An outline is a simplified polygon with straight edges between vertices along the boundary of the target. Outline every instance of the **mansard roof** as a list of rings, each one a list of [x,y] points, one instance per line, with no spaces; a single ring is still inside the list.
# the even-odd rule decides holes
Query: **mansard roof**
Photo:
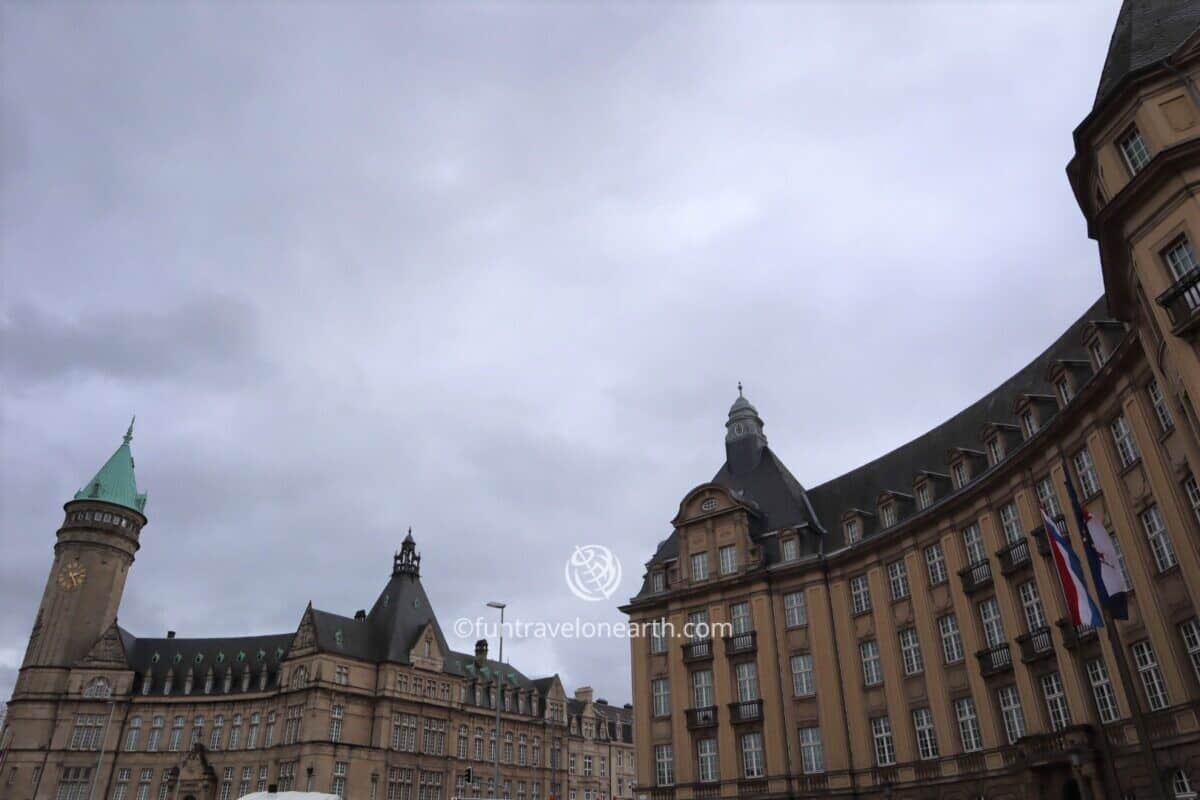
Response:
[[[190,668],[198,681],[211,667],[218,676],[231,666],[237,675],[247,666],[255,676],[265,666],[270,674],[276,673],[293,640],[294,632],[256,636],[213,638],[138,638],[122,629],[122,636],[130,668],[139,673],[152,672],[156,679],[154,694],[162,694],[161,678],[171,671],[175,672],[172,694],[184,694],[183,680]]]
[[[1146,70],[1154,68],[1178,50],[1200,27],[1200,4],[1192,0],[1125,0],[1118,14],[1093,106],[1098,107],[1113,94],[1127,80]]]

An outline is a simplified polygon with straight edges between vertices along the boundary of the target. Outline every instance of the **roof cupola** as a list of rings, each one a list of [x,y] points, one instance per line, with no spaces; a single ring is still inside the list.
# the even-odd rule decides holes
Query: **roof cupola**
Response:
[[[764,424],[755,407],[744,395],[742,385],[739,381],[738,388],[739,394],[730,409],[726,425],[727,430],[725,439],[727,455],[727,462],[736,473],[752,470],[760,461],[762,452],[768,443],[763,430]]]

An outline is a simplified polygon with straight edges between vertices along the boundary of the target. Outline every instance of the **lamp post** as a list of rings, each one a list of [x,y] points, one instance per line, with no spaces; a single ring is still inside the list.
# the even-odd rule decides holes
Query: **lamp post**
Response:
[[[499,643],[498,648],[496,677],[494,682],[493,699],[495,710],[494,790],[493,794],[498,798],[500,791],[500,758],[501,736],[501,675],[500,668],[503,663],[503,631],[505,603],[493,601],[487,603],[488,607],[500,610],[500,626],[498,630]]]

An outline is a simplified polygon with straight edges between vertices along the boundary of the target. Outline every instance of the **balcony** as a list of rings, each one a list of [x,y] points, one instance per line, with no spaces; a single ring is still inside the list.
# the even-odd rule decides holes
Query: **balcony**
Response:
[[[712,639],[704,639],[686,643],[682,646],[683,652],[683,661],[686,663],[707,660],[711,660],[713,656]]]
[[[1007,576],[1031,564],[1031,557],[1027,538],[1022,538],[996,552],[1002,573]]]
[[[730,656],[745,653],[752,653],[756,651],[756,631],[750,631],[724,638],[726,656]]]
[[[765,779],[740,779],[738,782],[738,789],[737,796],[740,797],[766,794],[768,790],[768,781]]]
[[[992,574],[989,561],[983,559],[959,571],[959,575],[961,579],[964,592],[968,594],[972,594],[992,582]]]
[[[706,783],[696,783],[692,784],[692,795],[695,800],[717,800],[720,796],[720,784],[716,782],[708,782]]]
[[[1036,548],[1040,555],[1048,558],[1051,554],[1048,538],[1045,531],[1044,526],[1039,525],[1029,531],[1029,536],[1035,543]]]
[[[690,729],[696,729],[716,726],[718,721],[718,709],[714,706],[706,706],[708,707],[691,708],[686,710],[687,727]]]
[[[1087,625],[1076,626],[1069,619],[1061,619],[1056,623],[1061,630],[1065,648],[1073,650],[1090,641],[1096,640],[1097,631],[1095,627]]]
[[[980,664],[981,673],[983,677],[989,677],[1012,669],[1011,654],[1007,642],[978,652],[976,656]]]
[[[674,800],[675,794],[675,787],[671,786],[666,786],[662,787],[654,787],[649,790],[649,800]]]
[[[1200,269],[1192,269],[1181,277],[1169,288],[1156,298],[1156,302],[1166,310],[1171,321],[1173,333],[1180,334],[1192,326],[1197,318],[1197,312],[1200,308]]]
[[[1021,652],[1022,663],[1030,663],[1054,654],[1052,635],[1048,627],[1042,627],[1020,636],[1016,640]]]
[[[730,710],[731,722],[735,724],[742,723],[760,721],[762,718],[763,700],[759,699],[760,700],[742,701],[729,704]]]

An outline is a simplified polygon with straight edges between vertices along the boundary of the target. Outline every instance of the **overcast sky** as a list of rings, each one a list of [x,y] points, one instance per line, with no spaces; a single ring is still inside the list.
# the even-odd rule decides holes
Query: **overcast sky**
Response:
[[[1118,2],[1055,3],[495,4],[2,5],[2,446],[0,450],[0,697],[10,694],[48,571],[62,505],[112,453],[134,412],[137,474],[150,518],[121,604],[120,623],[137,635],[234,635],[295,630],[306,603],[346,615],[375,602],[408,525],[423,552],[422,579],[453,647],[470,650],[451,624],[498,598],[521,620],[624,619],[613,604],[588,604],[567,593],[562,566],[576,543],[612,546],[626,566],[618,598],[629,598],[683,495],[722,465],[724,422],[739,379],[765,419],[770,443],[805,485],[816,485],[913,438],[986,392],[1037,354],[1102,292],[1098,260],[1064,176],[1074,126],[1089,112]],[[569,690],[586,682],[614,703],[630,701],[626,641],[506,641],[513,664],[533,676],[559,672]]]

